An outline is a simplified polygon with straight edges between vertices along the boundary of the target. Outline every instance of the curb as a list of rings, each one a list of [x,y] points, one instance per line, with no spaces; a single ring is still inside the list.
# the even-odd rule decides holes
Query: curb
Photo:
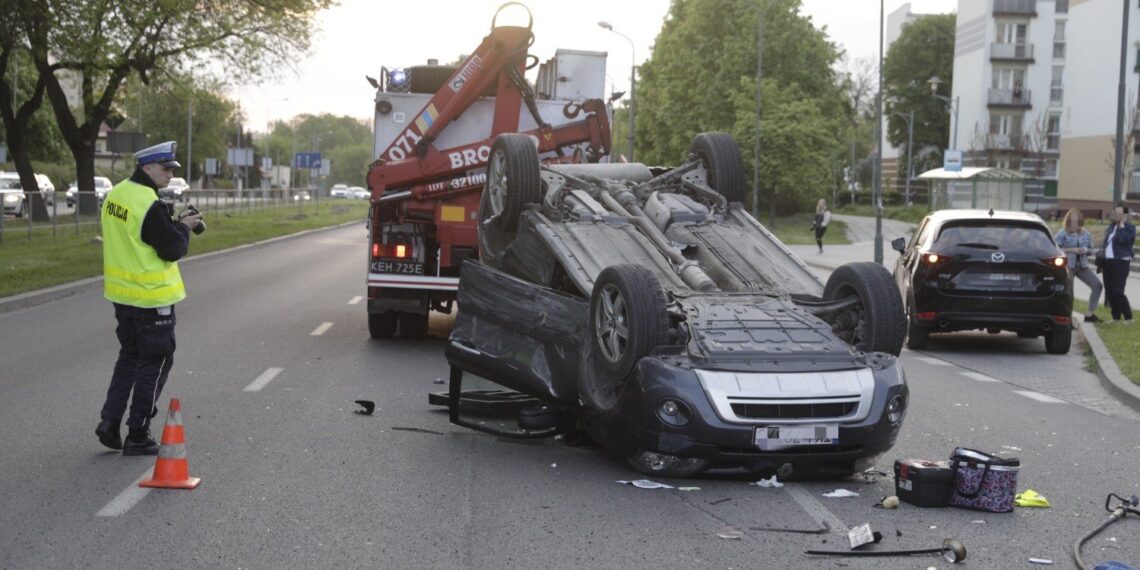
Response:
[[[31,291],[7,297],[0,298],[0,315],[62,299],[101,286],[103,280],[102,276],[95,276],[39,290]],[[247,250],[266,246],[277,242],[301,237],[309,234],[334,230],[362,223],[358,220],[337,225],[313,229],[241,245],[226,249],[187,257],[179,261],[180,266],[186,267],[207,259],[223,257]]]
[[[1074,327],[1089,347],[1092,358],[1096,365],[1096,374],[1102,384],[1112,393],[1120,398],[1123,403],[1140,412],[1140,387],[1129,380],[1121,371],[1097,332],[1095,326],[1085,328],[1081,318],[1084,316],[1074,312],[1072,316]]]

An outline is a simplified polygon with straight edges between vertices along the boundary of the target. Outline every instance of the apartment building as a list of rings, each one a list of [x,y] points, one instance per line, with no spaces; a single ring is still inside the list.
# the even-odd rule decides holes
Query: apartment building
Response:
[[[905,187],[906,173],[900,173],[899,169],[905,163],[900,158],[906,149],[893,146],[886,137],[887,127],[890,117],[884,116],[882,130],[884,134],[883,145],[882,172],[884,189],[892,188],[902,193]],[[908,24],[931,14],[915,13],[911,12],[911,4],[907,2],[894,11],[887,15],[885,30],[885,50],[889,50],[890,46],[900,37],[903,27]],[[911,187],[916,187],[920,183],[914,182]],[[915,177],[922,172],[914,172]]]
[[[1123,8],[1122,0],[1070,0],[1068,62],[1064,72],[1064,112],[1060,132],[1060,203],[1061,207],[1106,208],[1111,204],[1113,190],[1113,174]],[[1137,110],[1140,106],[1140,68],[1137,57],[1140,44],[1140,7],[1136,0],[1128,0],[1129,24],[1127,40],[1125,84],[1125,141],[1124,180],[1121,196],[1131,195],[1132,201],[1140,197],[1140,180],[1134,160],[1137,137]]]
[[[964,152],[964,164],[971,166],[990,166],[1018,170],[1032,178],[1026,185],[1026,209],[1054,207],[1059,199],[1062,147],[1062,127],[1068,120],[1070,94],[1064,88],[1073,82],[1066,75],[1073,65],[1070,24],[1074,5],[1095,0],[958,0],[951,108],[951,140],[947,142],[947,149],[955,145]],[[1086,36],[1091,41],[1103,41],[1104,30],[1098,35]],[[1104,0],[1119,7],[1120,0]]]

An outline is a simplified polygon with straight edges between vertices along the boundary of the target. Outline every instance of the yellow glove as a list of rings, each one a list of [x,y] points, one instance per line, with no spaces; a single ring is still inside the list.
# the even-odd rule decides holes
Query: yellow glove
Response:
[[[1014,505],[1021,507],[1036,507],[1047,508],[1051,506],[1047,498],[1031,489],[1028,489],[1020,494],[1019,492],[1015,497]]]

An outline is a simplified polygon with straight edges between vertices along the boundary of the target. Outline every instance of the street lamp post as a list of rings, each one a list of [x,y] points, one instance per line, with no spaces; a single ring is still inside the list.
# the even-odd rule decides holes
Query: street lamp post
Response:
[[[953,120],[953,130],[951,146],[951,150],[957,150],[958,116],[959,102],[959,96],[950,97],[939,95],[937,91],[941,81],[937,76],[929,78],[928,83],[930,84],[932,96],[944,102],[948,107],[951,113]]]
[[[876,159],[875,180],[875,224],[874,247],[874,261],[879,264],[883,263],[882,209],[882,139],[883,103],[882,99],[883,65],[883,23],[885,15],[884,0],[880,0],[879,43],[878,92],[876,96],[876,145],[878,150]]]
[[[896,112],[892,114],[898,116],[906,120],[908,127],[907,158],[907,177],[905,183],[905,202],[907,206],[911,205],[911,195],[910,186],[913,175],[912,157],[913,135],[913,126],[914,112],[911,111],[907,114]]]
[[[629,124],[627,136],[628,152],[628,161],[634,162],[634,139],[635,117],[635,83],[636,63],[635,48],[633,40],[628,36],[616,30],[607,22],[599,20],[598,25],[602,28],[614,33],[624,38],[629,42],[631,50],[631,59],[629,113]]]

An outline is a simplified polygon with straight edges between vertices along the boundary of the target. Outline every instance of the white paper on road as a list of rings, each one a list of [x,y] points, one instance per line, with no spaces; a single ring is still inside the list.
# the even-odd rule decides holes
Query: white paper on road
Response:
[[[749,485],[757,486],[763,488],[777,488],[782,487],[785,485],[777,480],[777,475],[772,475],[770,478],[766,479],[759,480],[755,482],[749,483]]]
[[[642,479],[633,481],[619,480],[615,482],[619,484],[632,485],[639,488],[648,489],[673,489],[674,487],[666,484],[654,482],[654,481]]]
[[[832,498],[840,498],[855,497],[859,497],[859,494],[846,489],[838,489],[828,493],[826,493],[821,496]]]

